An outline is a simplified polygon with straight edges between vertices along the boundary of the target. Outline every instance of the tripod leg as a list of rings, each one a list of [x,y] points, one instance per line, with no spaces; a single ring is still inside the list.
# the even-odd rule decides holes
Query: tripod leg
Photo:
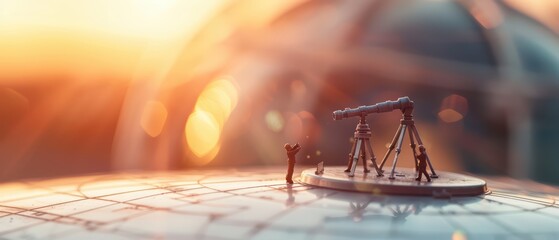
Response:
[[[350,172],[351,166],[352,168],[352,163],[353,155],[355,154],[355,150],[357,139],[354,139],[349,155],[348,160],[348,164],[346,169],[345,172]]]
[[[371,157],[372,164],[375,169],[377,173],[377,176],[383,176],[382,172],[378,167],[376,162],[376,158],[372,149],[372,147],[370,143],[370,140],[366,139],[365,140],[365,147]]]
[[[402,125],[402,129],[399,136],[396,150],[394,158],[393,164],[390,175],[389,179],[395,179],[394,175],[395,167],[396,167],[398,158],[401,151],[401,148],[405,133],[407,127],[406,125]]]
[[[362,143],[362,139],[360,138],[358,138],[356,142],[356,146],[355,150],[353,154],[353,161],[350,173],[349,174],[350,177],[353,177],[355,173],[356,168],[359,156],[359,154],[361,150]]]
[[[361,155],[363,163],[364,173],[369,173],[370,171],[367,165],[368,165],[366,160],[367,160],[366,143],[369,141],[366,139],[365,138],[362,142],[361,151]]]
[[[432,165],[428,155],[427,156],[426,160],[428,164],[428,165],[430,168],[432,174],[431,175],[432,178],[438,178],[438,176],[435,171]],[[410,125],[411,129],[414,133],[415,136],[417,140],[420,145],[424,145],[423,144],[416,128],[415,125]]]
[[[416,173],[417,174],[419,170],[418,167],[418,161],[417,157],[416,146],[415,141],[413,135],[413,125],[411,125],[408,130],[410,141],[410,146],[412,149],[414,160],[414,165]]]
[[[397,130],[389,147],[389,148],[385,154],[381,163],[379,167],[380,171],[383,172],[385,172],[382,170],[385,163],[388,157],[394,148],[398,139],[399,136],[402,129],[402,124],[400,124]]]

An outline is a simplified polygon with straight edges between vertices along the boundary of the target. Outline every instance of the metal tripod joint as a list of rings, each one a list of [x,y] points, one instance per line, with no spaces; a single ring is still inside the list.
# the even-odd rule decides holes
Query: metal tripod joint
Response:
[[[410,100],[406,105],[405,103],[405,107],[401,108],[401,111],[404,116],[412,116],[412,115],[414,108],[414,102]]]
[[[360,115],[360,119],[359,123],[362,124],[366,124],[366,114],[362,114]]]

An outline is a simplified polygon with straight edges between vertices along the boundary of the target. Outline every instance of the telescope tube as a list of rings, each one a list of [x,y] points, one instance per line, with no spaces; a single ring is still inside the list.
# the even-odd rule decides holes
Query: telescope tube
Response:
[[[346,107],[344,110],[337,110],[333,112],[333,120],[341,120],[345,118],[358,117],[372,113],[378,113],[389,112],[394,110],[399,109],[403,110],[409,108],[413,108],[414,104],[410,99],[411,98],[407,97],[402,97],[395,101],[387,101],[367,106],[360,106],[356,108],[351,109]]]

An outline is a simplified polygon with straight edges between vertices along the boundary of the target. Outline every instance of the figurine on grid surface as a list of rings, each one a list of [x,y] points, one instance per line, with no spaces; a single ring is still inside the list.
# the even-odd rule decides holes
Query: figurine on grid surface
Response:
[[[289,145],[291,144],[286,143],[284,146],[287,152],[288,160],[288,169],[286,177],[286,182],[290,184],[293,184],[292,176],[293,174],[294,168],[296,161],[296,155],[299,151],[301,148],[299,144],[298,143],[293,146]]]
[[[426,175],[424,176],[426,177],[428,182],[431,182],[431,179],[426,169],[427,169],[427,156],[426,151],[424,146],[420,145],[419,148],[420,153],[416,156],[419,162],[416,169],[418,170],[418,177],[414,180],[419,181],[421,181],[422,175]]]

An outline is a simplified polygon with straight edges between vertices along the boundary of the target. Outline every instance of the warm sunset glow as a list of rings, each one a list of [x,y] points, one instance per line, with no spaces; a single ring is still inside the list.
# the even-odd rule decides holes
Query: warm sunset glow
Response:
[[[147,102],[142,115],[141,120],[141,125],[144,130],[149,136],[153,137],[157,137],[161,132],[165,124],[167,117],[167,110],[164,105],[160,102],[156,101]]]
[[[48,75],[60,75],[91,78],[112,76],[118,79],[133,75],[136,70],[136,65],[147,49],[156,45],[168,45],[172,43],[177,47],[165,48],[175,52],[180,51],[186,42],[220,6],[227,2],[218,0],[192,1],[162,0],[123,0],[119,1],[99,0],[74,1],[56,0],[51,1],[29,0],[19,0],[15,1],[0,1],[0,51],[3,55],[0,59],[0,79],[13,78],[38,81],[37,77]],[[159,69],[162,65],[151,65],[152,69]]]

